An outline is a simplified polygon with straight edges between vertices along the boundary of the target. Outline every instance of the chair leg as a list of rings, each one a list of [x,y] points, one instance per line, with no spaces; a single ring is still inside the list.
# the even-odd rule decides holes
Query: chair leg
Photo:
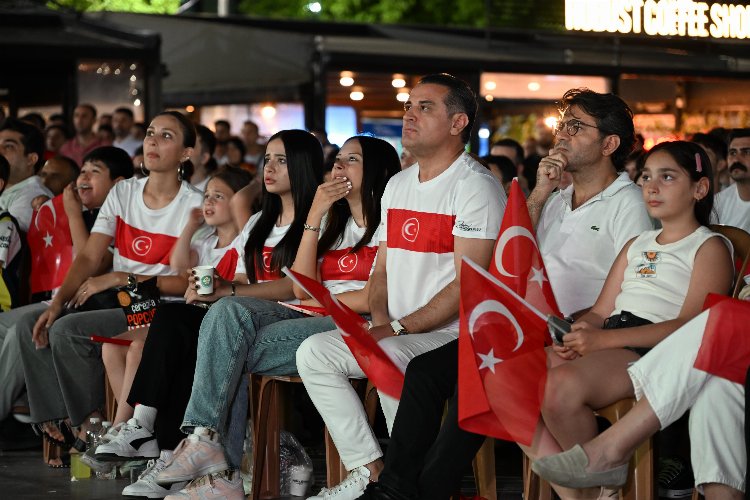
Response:
[[[264,473],[266,457],[267,437],[266,431],[268,423],[268,418],[270,399],[271,381],[264,380],[258,384],[256,413],[254,423],[253,435],[254,443],[252,500],[259,500],[261,497],[261,486]]]
[[[479,496],[489,500],[497,500],[497,490],[495,468],[495,463],[494,446],[495,442],[493,438],[487,438],[474,459],[473,466],[475,481]]]
[[[631,460],[631,465],[629,473],[628,482],[623,490],[621,490],[623,500],[649,500],[657,498],[654,477],[654,457],[652,445],[652,439],[648,439],[637,448]]]
[[[552,489],[550,484],[531,470],[531,462],[527,456],[523,453],[523,475],[524,485],[523,494],[525,500],[552,500]]]
[[[274,380],[271,384],[269,408],[266,432],[268,440],[265,447],[265,455],[266,455],[262,486],[261,498],[275,498],[279,496],[280,492],[280,472],[279,467],[281,422],[283,413],[281,394],[281,384]]]
[[[340,483],[346,476],[347,472],[340,459],[340,456],[327,428],[325,430],[325,447],[327,470],[326,478],[327,480],[327,486],[330,488]]]

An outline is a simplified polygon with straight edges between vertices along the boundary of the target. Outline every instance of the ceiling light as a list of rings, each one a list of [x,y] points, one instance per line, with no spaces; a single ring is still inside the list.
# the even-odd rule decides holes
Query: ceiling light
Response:
[[[528,83],[527,87],[529,91],[535,92],[539,90],[540,90],[541,86],[538,82],[534,81]]]
[[[392,78],[393,78],[391,83],[394,88],[401,88],[405,87],[406,83],[404,75],[400,74],[394,74]]]
[[[340,79],[339,81],[341,86],[349,87],[353,85],[354,83],[353,73],[349,71],[342,71],[340,74]]]

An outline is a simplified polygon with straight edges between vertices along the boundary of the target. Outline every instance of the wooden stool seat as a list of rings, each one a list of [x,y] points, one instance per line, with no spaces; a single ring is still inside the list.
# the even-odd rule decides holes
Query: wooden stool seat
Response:
[[[624,500],[651,500],[656,498],[656,493],[654,477],[654,462],[652,441],[650,438],[639,446],[631,459],[628,474],[628,479],[625,485],[620,491],[620,497]],[[524,485],[524,498],[528,500],[550,500],[552,493],[550,484],[541,478],[532,471],[528,457],[524,453],[523,457]],[[626,398],[597,411],[598,414],[613,424],[625,415],[636,403],[635,398]]]

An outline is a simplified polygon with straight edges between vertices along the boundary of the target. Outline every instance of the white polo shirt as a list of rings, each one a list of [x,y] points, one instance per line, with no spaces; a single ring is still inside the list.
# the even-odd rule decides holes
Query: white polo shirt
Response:
[[[572,209],[573,186],[552,194],[545,205],[536,229],[539,246],[555,297],[562,313],[568,315],[592,306],[598,297],[608,273],[616,257],[626,242],[645,231],[654,229],[645,207],[640,188],[631,181],[623,171],[616,180],[601,192],[576,209]]]
[[[737,227],[750,233],[750,201],[744,201],[740,198],[736,184],[733,184],[716,194],[714,200],[714,211],[711,216],[712,222]]]

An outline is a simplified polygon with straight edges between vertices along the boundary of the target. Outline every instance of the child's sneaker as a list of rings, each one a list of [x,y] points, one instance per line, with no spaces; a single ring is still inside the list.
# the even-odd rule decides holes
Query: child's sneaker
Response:
[[[188,484],[185,482],[174,483],[168,489],[154,482],[156,477],[172,459],[173,453],[169,450],[162,450],[159,459],[149,461],[148,467],[139,477],[137,481],[123,489],[122,496],[134,496],[152,498],[163,498],[169,494],[180,490]]]
[[[181,481],[188,481],[211,474],[227,470],[229,467],[226,461],[223,446],[212,437],[210,431],[197,430],[183,439],[174,451],[174,457],[172,461],[158,476],[155,480],[160,484],[168,484]]]
[[[105,461],[139,460],[156,459],[160,456],[158,445],[155,436],[143,427],[139,426],[136,419],[132,418],[129,421],[118,428],[116,435],[111,435],[110,441],[101,443],[96,449],[95,454],[96,460]]]
[[[245,500],[245,495],[240,474],[238,470],[232,471],[224,471],[217,473],[204,476],[194,480],[179,492],[168,495],[165,500],[205,500],[209,499],[234,500]]]

